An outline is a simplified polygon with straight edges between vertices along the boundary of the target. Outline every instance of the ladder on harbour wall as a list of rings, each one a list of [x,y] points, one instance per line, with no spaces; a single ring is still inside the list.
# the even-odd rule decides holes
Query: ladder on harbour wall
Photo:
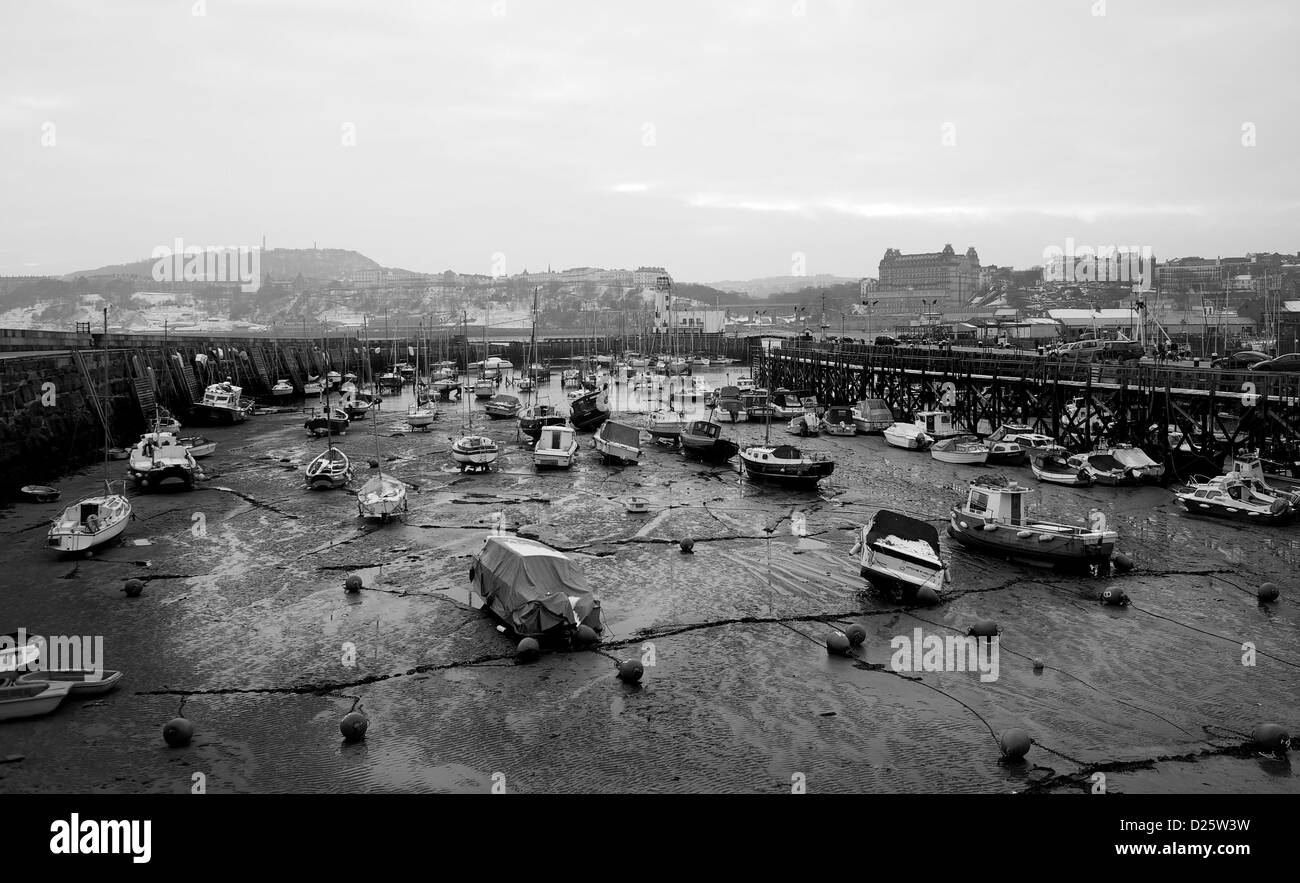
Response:
[[[191,395],[191,400],[196,402],[200,400],[201,386],[194,371],[192,363],[183,357],[179,366],[182,377]]]
[[[138,352],[131,355],[131,378],[144,424],[149,425],[157,406],[154,394],[152,380],[148,368],[142,361],[142,357]]]
[[[101,423],[107,433],[111,435],[111,429],[106,411],[96,384],[85,362],[82,352],[74,349],[74,357],[80,372],[88,396]],[[104,392],[105,397],[111,393],[107,388]],[[102,353],[102,357],[108,359],[107,353]]]
[[[263,348],[259,346],[255,346],[250,349],[254,369],[258,378],[262,382],[264,390],[269,390],[275,381],[270,379],[270,372],[267,358]]]

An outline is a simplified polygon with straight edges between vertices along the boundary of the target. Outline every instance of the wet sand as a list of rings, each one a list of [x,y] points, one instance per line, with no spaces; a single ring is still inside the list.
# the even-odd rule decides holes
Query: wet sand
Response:
[[[0,765],[0,792],[189,792],[196,771],[218,792],[488,791],[502,777],[509,792],[782,792],[802,773],[809,792],[1080,792],[1100,770],[1110,792],[1300,792],[1300,779],[1287,764],[1235,749],[1258,722],[1278,722],[1296,734],[1300,701],[1300,619],[1295,579],[1300,528],[1253,528],[1185,516],[1161,488],[1078,490],[1037,484],[1025,466],[999,470],[1035,488],[1033,507],[1043,517],[1082,524],[1093,505],[1104,510],[1138,569],[1124,576],[1067,577],[968,553],[940,533],[954,581],[941,607],[907,608],[868,587],[849,553],[857,530],[881,506],[943,523],[968,480],[990,469],[938,463],[926,454],[890,449],[879,436],[795,440],[774,422],[770,437],[836,455],[836,470],[817,490],[792,490],[746,481],[737,464],[708,466],[648,440],[639,466],[604,466],[584,433],[574,469],[537,472],[511,421],[489,421],[474,401],[474,426],[503,445],[494,472],[461,475],[447,452],[466,410],[449,402],[430,433],[406,431],[405,393],[376,416],[383,468],[411,485],[406,523],[363,525],[348,491],[308,491],[301,470],[326,444],[305,434],[301,412],[257,416],[239,427],[193,429],[220,442],[194,492],[131,493],[136,515],[121,544],[87,558],[58,558],[42,546],[50,518],[102,480],[102,468],[64,478],[61,504],[16,504],[0,510],[3,570],[0,632],[104,636],[106,666],[127,672],[121,687],[101,699],[69,700],[46,718],[0,723]],[[601,597],[609,630],[599,652],[550,653],[528,666],[468,595],[467,567],[486,535],[499,527],[533,536],[578,558]],[[1000,679],[986,684],[970,672],[902,674],[888,670],[895,635],[957,634],[984,617],[1001,625]],[[377,445],[368,419],[337,439],[364,481]],[[1003,765],[991,731],[1022,727],[1036,741],[1025,765]],[[856,659],[827,655],[824,638],[856,621],[869,635]],[[198,733],[189,748],[169,749],[160,732],[182,702]],[[343,744],[337,723],[359,697],[371,723],[365,743]],[[650,643],[656,660],[636,687],[615,679],[615,659],[643,655]],[[762,424],[725,424],[724,434],[746,445],[764,438]],[[1134,600],[1128,609],[1101,606],[1096,598],[1116,584]],[[1281,602],[1261,608],[1252,592],[1264,580],[1282,587]],[[148,581],[142,597],[127,599],[120,588],[132,576]],[[628,514],[622,504],[631,495],[649,499],[650,514]],[[367,589],[347,596],[342,582],[356,572]],[[1257,665],[1241,664],[1245,641],[1257,646]],[[693,537],[695,554],[681,554],[677,540]],[[548,400],[565,401],[556,376]],[[724,372],[699,375],[720,387]],[[200,512],[207,536],[194,535]]]

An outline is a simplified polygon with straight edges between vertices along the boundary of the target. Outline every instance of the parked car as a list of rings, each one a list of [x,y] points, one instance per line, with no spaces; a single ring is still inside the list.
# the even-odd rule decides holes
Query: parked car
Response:
[[[875,338],[874,345],[879,346],[897,346],[900,342],[895,338],[888,335],[880,335]]]
[[[1271,359],[1269,355],[1256,351],[1241,351],[1212,361],[1212,367],[1230,369],[1248,369],[1260,363]]]
[[[1288,353],[1251,365],[1249,371],[1282,372],[1300,371],[1300,353]]]

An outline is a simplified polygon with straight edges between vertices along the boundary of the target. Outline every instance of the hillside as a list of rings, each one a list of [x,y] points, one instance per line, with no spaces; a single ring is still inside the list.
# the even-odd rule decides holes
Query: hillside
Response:
[[[767,299],[776,294],[784,294],[814,287],[839,285],[858,282],[857,277],[845,277],[827,274],[811,276],[786,276],[768,277],[739,281],[724,281],[703,283],[709,287],[726,291],[743,293],[755,299]]]
[[[261,276],[269,274],[275,279],[293,279],[300,275],[311,281],[328,281],[347,277],[360,270],[383,270],[382,266],[359,252],[345,249],[271,249],[260,254]],[[61,278],[70,281],[82,276],[88,277],[122,275],[151,278],[156,259],[148,258],[143,260],[70,273]],[[394,270],[394,274],[401,275],[408,271]]]

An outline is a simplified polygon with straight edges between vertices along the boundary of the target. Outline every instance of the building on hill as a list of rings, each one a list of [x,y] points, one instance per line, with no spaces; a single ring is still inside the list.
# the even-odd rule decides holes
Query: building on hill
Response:
[[[670,289],[672,284],[672,278],[663,267],[648,267],[642,266],[632,273],[632,283],[633,287],[655,291],[661,291]]]
[[[958,255],[949,243],[942,251],[934,253],[903,254],[899,249],[889,248],[880,262],[877,287],[871,295],[872,299],[880,301],[876,310],[883,315],[900,315],[960,310],[980,289],[980,267],[978,254],[972,246],[962,255]]]

